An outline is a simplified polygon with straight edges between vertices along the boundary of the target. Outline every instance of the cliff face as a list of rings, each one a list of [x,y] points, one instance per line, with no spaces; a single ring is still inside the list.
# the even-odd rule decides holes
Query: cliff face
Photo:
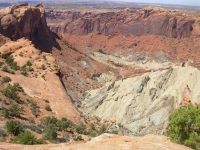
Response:
[[[57,11],[52,10],[47,12],[46,13],[46,14],[48,25],[53,32],[58,33],[59,33],[59,31],[63,25],[69,22],[71,22],[85,16],[91,15],[93,13],[91,12],[77,12],[65,11],[67,12]]]
[[[40,48],[41,46],[42,48],[41,43],[50,43],[55,45],[55,40],[52,33],[51,32],[47,25],[45,15],[45,11],[42,5],[32,6],[31,6],[26,3],[24,3],[24,4],[12,6],[5,8],[0,10],[0,33],[5,36],[11,39],[12,40],[16,40],[21,38],[24,37],[32,41],[36,46]]]
[[[81,14],[77,15],[74,11],[69,13],[65,12],[58,15],[54,11],[48,18],[48,24],[52,30],[68,40],[71,44],[84,51],[96,51],[101,50],[106,53],[119,55],[123,54],[132,54],[136,52],[143,53],[143,55],[150,57],[156,57],[158,50],[161,51],[172,61],[177,63],[191,61],[195,67],[200,68],[200,60],[198,56],[200,44],[200,17],[199,13],[180,10],[168,10],[160,8],[145,8],[137,11],[126,9],[124,11],[116,12]],[[53,16],[58,19],[64,16],[69,19],[64,20],[60,19],[59,23],[51,23],[57,19],[51,19]]]
[[[47,12],[46,13],[46,17],[50,19],[64,19],[66,21],[72,21],[84,16],[90,15],[93,13],[89,12],[81,13],[82,12],[77,12],[65,11],[67,12],[57,11],[52,10]]]
[[[193,32],[194,26],[199,26],[199,20],[194,19],[191,15],[186,13],[183,11],[169,11],[162,9],[153,9],[147,8],[137,11],[126,10],[117,13],[115,12],[111,12],[99,14],[90,14],[82,16],[81,18],[77,17],[79,19],[72,19],[72,21],[66,24],[63,28],[63,33],[68,33],[76,35],[83,35],[91,33],[94,33],[103,35],[112,36],[121,34],[127,36],[140,36],[149,34],[152,35],[159,35],[174,38],[183,38],[187,37],[187,38],[191,36]],[[199,35],[200,32],[195,32],[195,35]]]

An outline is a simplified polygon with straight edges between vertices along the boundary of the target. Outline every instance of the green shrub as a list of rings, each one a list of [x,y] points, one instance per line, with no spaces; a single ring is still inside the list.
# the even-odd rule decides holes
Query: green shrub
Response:
[[[66,119],[67,118],[63,118],[57,122],[57,127],[58,125],[59,130],[64,131],[69,127],[71,127],[72,123],[71,121]]]
[[[2,90],[3,96],[4,94],[7,98],[17,101],[15,102],[19,102],[19,97],[18,97],[16,92],[18,92],[14,90],[16,89],[12,88],[14,87],[9,84],[6,88]]]
[[[92,132],[89,133],[89,136],[92,137],[96,137],[96,133],[92,131]]]
[[[44,128],[50,124],[52,124],[56,125],[58,120],[58,119],[53,116],[51,117],[46,117],[41,119],[40,122],[40,126]]]
[[[2,83],[7,83],[11,81],[11,78],[7,76],[6,76],[4,78],[3,76],[1,83],[4,84]]]
[[[200,147],[200,108],[198,107],[194,107],[191,105],[175,110],[170,116],[169,121],[169,128],[166,133],[170,138],[172,141],[181,144],[183,144],[190,147],[194,149],[199,149]]]
[[[19,55],[19,56],[23,57],[23,53],[21,51]]]
[[[45,75],[40,76],[45,80],[46,80],[45,77]]]
[[[9,110],[3,107],[1,111],[2,116],[6,117],[5,118],[9,117]]]
[[[9,109],[9,115],[15,117],[21,116],[20,115],[23,110],[23,107],[21,107],[17,104],[12,104]]]
[[[44,64],[42,64],[41,67],[42,70],[45,70],[46,69]]]
[[[57,128],[55,124],[49,124],[44,130],[44,138],[51,141],[56,139],[57,137]]]
[[[33,68],[29,66],[27,69],[27,71],[34,71],[34,69]]]
[[[32,63],[29,61],[27,61],[26,65],[28,66],[32,66]]]
[[[38,108],[40,107],[38,107],[36,102],[32,100],[28,100],[29,104],[30,102],[31,110],[32,114],[37,117],[39,114],[38,115],[39,111]]]
[[[45,103],[49,103],[49,100],[44,99]]]
[[[0,62],[0,67],[3,67],[1,66],[5,63],[4,62]]]
[[[26,71],[22,71],[20,74],[24,76],[27,76],[28,75]]]
[[[45,108],[47,111],[52,111],[51,107],[48,105],[46,105]]]
[[[14,62],[14,58],[12,56],[6,55],[5,54],[1,57],[3,57],[8,65],[9,65],[11,69],[15,70],[19,70],[19,65],[18,67],[16,62]]]
[[[7,132],[11,134],[12,135],[16,136],[20,133],[23,132],[23,129],[20,123],[16,121],[10,120],[11,121],[7,121],[6,124],[5,129],[6,127]]]
[[[7,66],[4,66],[2,69],[2,71],[7,72],[11,74],[15,74],[15,72],[8,69]]]
[[[18,64],[16,62],[12,62],[14,63],[10,64],[11,69],[15,70],[15,71],[20,69],[20,67],[16,65]]]
[[[31,109],[32,114],[36,117],[38,117],[39,116],[38,111],[37,109]]]
[[[91,125],[90,123],[90,128],[91,130],[95,130],[95,127],[93,123]]]
[[[101,134],[105,133],[106,131],[105,125],[102,125],[98,133]]]
[[[27,64],[23,65],[20,69],[22,71],[26,71],[26,65]]]
[[[51,117],[47,117],[47,120],[50,122],[47,124],[55,124],[56,125],[58,121],[58,119],[53,116]]]
[[[118,134],[118,131],[117,130],[113,130],[112,132],[111,130],[111,134]]]
[[[44,60],[47,60],[45,55],[42,56]]]
[[[16,101],[17,102],[19,102],[19,97],[17,96],[17,92],[24,92],[23,88],[20,87],[18,83],[14,83],[14,85],[13,86],[9,84],[6,88],[2,90],[2,93],[7,97]]]
[[[2,108],[1,113],[3,116],[7,118],[11,116],[12,117],[16,117],[20,116],[21,112],[23,111],[23,107],[21,107],[17,104],[13,104],[8,108],[10,109]]]
[[[80,125],[76,125],[75,128],[77,133],[87,135],[89,133],[86,131],[86,127],[82,122]]]
[[[20,69],[21,73],[20,74],[25,76],[29,75],[27,74],[26,65],[23,65]]]
[[[74,138],[75,141],[79,141],[83,140],[81,135],[78,136]]]
[[[14,140],[16,143],[21,144],[31,145],[42,144],[46,144],[46,142],[45,141],[41,139],[37,139],[34,135],[29,132],[24,132],[26,133],[21,133],[16,136]]]
[[[4,66],[2,69],[2,71],[7,72],[9,72],[8,68],[6,67],[8,66]]]

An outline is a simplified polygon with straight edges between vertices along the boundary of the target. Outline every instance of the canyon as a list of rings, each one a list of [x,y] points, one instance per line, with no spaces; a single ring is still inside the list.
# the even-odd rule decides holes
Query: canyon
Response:
[[[43,117],[48,115],[60,118],[65,117],[77,124],[84,123],[88,129],[90,123],[94,123],[96,128],[100,128],[101,125],[105,125],[108,132],[117,131],[119,135],[103,134],[90,140],[85,137],[84,142],[76,142],[71,139],[68,144],[60,144],[56,145],[50,144],[42,146],[26,146],[1,143],[0,147],[3,149],[13,149],[17,147],[21,149],[70,149],[82,148],[83,149],[104,149],[110,147],[110,149],[120,148],[123,149],[191,149],[184,146],[172,143],[163,135],[166,131],[169,123],[169,116],[176,109],[190,104],[195,105],[199,105],[200,61],[199,57],[200,23],[200,14],[194,11],[176,10],[172,10],[155,7],[148,7],[137,10],[133,10],[128,8],[114,12],[84,12],[58,11],[50,10],[46,12],[43,6],[40,4],[33,6],[25,3],[19,5],[11,6],[0,10],[0,48],[1,62],[5,55],[10,55],[19,67],[23,67],[29,60],[32,64],[33,71],[24,76],[17,70],[14,75],[8,72],[0,71],[1,78],[6,76],[12,79],[11,84],[20,83],[20,85],[28,96],[34,99],[43,107],[45,107],[41,100],[48,99],[52,112],[48,113],[41,109],[42,115],[35,119],[36,123]],[[1,116],[1,121],[4,122],[9,120]],[[22,117],[27,117],[25,112]],[[8,107],[4,103],[3,107]]]

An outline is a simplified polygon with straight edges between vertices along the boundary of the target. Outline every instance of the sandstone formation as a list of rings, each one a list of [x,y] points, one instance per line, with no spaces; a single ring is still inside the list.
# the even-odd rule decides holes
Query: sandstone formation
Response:
[[[50,51],[50,50],[46,44],[49,44],[51,48],[51,46],[56,46],[56,42],[54,37],[53,36],[46,23],[45,12],[45,11],[43,7],[44,6],[38,5],[38,7],[31,6],[26,3],[24,3],[24,4],[12,6],[5,8],[0,10],[0,33],[5,36],[11,39],[11,40],[15,40],[19,39],[23,37],[28,39],[32,41],[35,45],[37,47],[44,49],[44,46],[47,50],[45,51]]]
[[[105,149],[114,150],[118,149],[123,150],[137,149],[148,150],[164,150],[168,149],[173,150],[191,150],[190,148],[170,142],[167,138],[163,136],[147,135],[144,137],[129,137],[106,134],[104,134],[100,136],[92,139],[92,140],[85,143],[70,143],[56,144],[40,145],[28,146],[20,145],[12,144],[14,145],[7,144],[1,145],[3,143],[0,143],[0,148],[0,149],[5,150],[13,150],[17,149],[26,150],[77,150],[103,150]]]

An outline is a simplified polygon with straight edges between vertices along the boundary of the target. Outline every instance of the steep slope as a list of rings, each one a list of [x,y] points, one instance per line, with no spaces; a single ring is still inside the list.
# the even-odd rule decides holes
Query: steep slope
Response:
[[[168,124],[169,116],[174,109],[179,107],[181,104],[186,102],[196,104],[200,104],[199,97],[200,93],[198,89],[199,89],[200,77],[200,72],[198,69],[191,67],[181,67],[177,66],[161,71],[152,72],[146,73],[141,76],[111,82],[101,88],[87,92],[86,98],[82,106],[82,110],[85,115],[91,116],[95,116],[100,117],[102,121],[108,121],[115,122],[117,126],[120,124],[133,132],[133,135],[144,135],[150,133],[157,134],[161,134],[165,131]]]
[[[75,106],[80,106],[80,102],[84,99],[85,91],[91,89],[95,89],[99,87],[104,82],[100,82],[98,81],[98,77],[102,74],[107,74],[112,75],[117,74],[118,71],[114,68],[112,68],[100,62],[96,61],[85,54],[75,47],[71,46],[66,40],[62,39],[59,41],[58,39],[58,42],[61,48],[61,50],[52,49],[52,54],[55,59],[56,59],[57,65],[58,65],[60,69],[60,73],[58,74],[65,87],[68,94],[72,99]]]
[[[27,73],[22,75],[16,70],[14,75],[6,72],[0,71],[2,77],[8,76],[12,79],[12,83],[19,83],[27,94],[31,97],[36,97],[41,99],[45,99],[49,100],[52,109],[54,114],[59,118],[66,117],[73,121],[78,123],[81,120],[78,113],[73,106],[71,100],[69,96],[67,96],[66,92],[62,85],[58,76],[57,77],[58,70],[55,60],[52,55],[47,53],[43,53],[35,48],[31,41],[24,39],[20,39],[16,41],[11,41],[0,47],[1,56],[7,54],[12,54],[14,61],[16,61],[18,66],[22,67],[22,66],[26,65],[28,61],[32,63],[32,71],[26,70]],[[45,66],[45,70],[41,69],[42,64]],[[44,58],[45,55],[46,61]]]

